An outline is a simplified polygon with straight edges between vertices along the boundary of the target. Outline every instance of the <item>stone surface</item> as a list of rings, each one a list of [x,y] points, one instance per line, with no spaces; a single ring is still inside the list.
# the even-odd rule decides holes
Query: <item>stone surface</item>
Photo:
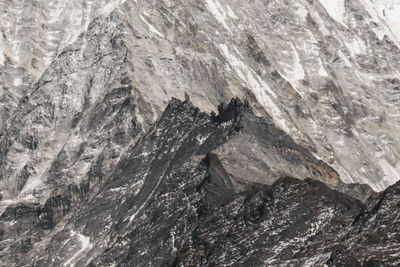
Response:
[[[154,266],[231,265],[280,266],[353,264],[369,264],[373,261],[382,264],[397,264],[399,247],[399,183],[378,194],[373,194],[365,203],[330,188],[321,181],[327,182],[325,175],[334,172],[330,167],[314,158],[307,150],[296,144],[282,131],[252,113],[249,106],[236,99],[220,107],[218,115],[209,115],[192,106],[191,102],[173,99],[154,126],[134,144],[130,145],[107,177],[101,175],[101,163],[90,171],[90,179],[77,185],[56,188],[44,204],[19,203],[8,206],[0,218],[1,245],[0,256],[7,265],[30,266],[66,266],[70,264],[94,266],[141,266],[150,264]],[[245,178],[229,174],[218,153],[219,148],[233,142],[240,136],[250,142],[254,137],[249,131],[262,128],[275,155],[284,158],[289,156],[292,160],[287,166],[288,170],[297,168],[300,179],[308,178],[302,181],[295,178],[283,177],[283,173],[269,172],[271,180],[263,181],[250,175]],[[296,149],[299,153],[289,154],[287,149]],[[339,184],[327,183],[333,188]]]
[[[81,0],[58,1],[9,0],[0,4],[0,266],[165,266],[220,265],[283,266],[395,266],[400,264],[399,246],[400,112],[400,47],[396,3],[388,0],[328,1],[324,0],[262,1],[119,0],[103,1]]]

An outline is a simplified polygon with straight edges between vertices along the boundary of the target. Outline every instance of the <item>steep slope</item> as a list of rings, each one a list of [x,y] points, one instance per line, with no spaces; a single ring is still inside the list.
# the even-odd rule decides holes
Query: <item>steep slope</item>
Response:
[[[384,257],[377,257],[380,261],[394,263],[398,240],[395,236],[399,231],[396,222],[398,199],[397,184],[380,195],[372,197],[368,209],[359,201],[329,188],[317,179],[326,180],[325,174],[333,171],[330,167],[316,159],[282,132],[264,120],[254,116],[248,107],[235,99],[214,117],[201,112],[189,103],[173,100],[156,124],[136,144],[131,145],[108,177],[98,177],[94,169],[90,174],[93,178],[78,185],[55,189],[44,205],[21,203],[8,206],[0,218],[1,246],[1,256],[5,266],[66,266],[70,264],[96,266],[109,266],[115,264],[119,266],[170,265],[217,264],[288,265],[311,263],[319,264],[336,260],[337,245],[346,244],[358,255],[356,261],[365,262],[368,258],[366,245],[377,244],[368,248],[368,252],[379,250]],[[244,179],[229,175],[223,163],[213,151],[241,135],[247,136],[248,143],[254,137],[246,131],[250,126],[277,133],[268,137],[275,150],[271,155],[282,153],[282,158],[287,156],[287,149],[297,149],[298,154],[291,155],[293,163],[286,165],[286,171],[297,168],[300,179],[313,178],[302,181],[292,178],[284,178],[284,169],[271,180],[262,181],[251,175]],[[366,239],[363,230],[372,235],[377,223],[381,223],[380,228],[390,229],[382,240],[388,241],[386,249],[376,246],[379,242],[367,238],[364,245],[359,245],[358,238]]]
[[[89,24],[96,16],[107,15],[121,2],[120,0],[110,1],[76,0],[65,1],[57,0],[46,1],[42,0],[37,1],[27,0],[12,0],[0,2],[0,77],[0,84],[1,88],[0,97],[3,104],[0,108],[0,124],[3,128],[7,120],[12,117],[13,111],[18,106],[18,102],[28,94],[33,83],[37,81],[55,57],[61,53],[66,46],[76,41],[81,34],[86,31]]]
[[[400,4],[398,1],[394,0],[372,0],[372,2],[376,10],[378,15],[380,15],[382,19],[386,22],[393,33],[397,38],[397,40],[400,40],[400,28],[398,22],[398,17],[400,13]]]
[[[208,0],[103,1],[79,0],[22,1],[13,0],[0,3],[0,157],[0,264],[7,266],[102,266],[224,264],[279,265],[398,265],[399,240],[398,235],[400,160],[400,39],[395,17],[397,6],[389,1],[261,0],[244,1]]]
[[[366,182],[376,190],[381,190],[398,180],[398,131],[399,120],[398,99],[398,67],[399,48],[395,39],[384,25],[379,24],[365,7],[362,1],[346,1],[340,9],[343,13],[340,19],[335,19],[335,13],[322,1],[262,1],[242,2],[210,1],[190,3],[184,1],[160,2],[148,4],[128,2],[123,5],[133,29],[127,28],[125,38],[136,44],[127,58],[132,60],[136,74],[132,74],[134,83],[144,88],[144,99],[153,105],[163,107],[165,99],[172,95],[183,98],[183,92],[187,93],[195,104],[204,110],[213,110],[218,102],[227,100],[233,96],[251,99],[259,113],[268,112],[278,126],[296,139],[309,147],[338,171],[345,182]],[[144,64],[151,69],[143,69]]]
[[[45,91],[62,87],[65,96],[35,101],[42,106],[74,106],[70,112],[86,114],[82,104],[89,87],[93,87],[85,106],[92,107],[100,93],[107,92],[114,75],[125,76],[132,81],[132,93],[141,99],[135,112],[138,120],[146,130],[159,117],[171,97],[184,98],[185,93],[189,95],[194,104],[205,111],[215,111],[220,102],[227,102],[233,97],[247,99],[259,115],[269,114],[278,126],[337,170],[345,183],[366,183],[376,190],[382,190],[399,179],[399,85],[399,40],[374,5],[367,1],[337,1],[333,6],[331,1],[228,1],[201,1],[149,1],[110,2],[106,5],[100,2],[59,3],[54,1],[34,7],[25,4],[25,10],[37,10],[54,14],[43,17],[43,23],[50,29],[26,34],[22,31],[12,37],[5,35],[8,42],[23,42],[22,35],[36,47],[39,35],[62,42],[56,53],[54,48],[48,48],[49,58],[35,75],[25,83],[11,86],[13,80],[26,76],[16,70],[30,73],[27,62],[15,60],[2,69],[4,79],[2,113],[2,136],[9,135],[15,117],[21,116],[24,127],[30,127],[21,110],[21,104],[30,100],[36,89],[46,83]],[[10,22],[2,22],[4,28],[16,24],[23,28],[26,24],[17,13],[9,18]],[[2,154],[12,166],[14,158],[25,158],[19,151]],[[111,56],[125,53],[123,61],[113,62],[113,70],[101,65],[115,60]],[[19,57],[31,60],[33,56],[44,60],[43,56],[35,56],[28,50]],[[69,21],[69,15],[82,12],[80,21]],[[103,77],[92,77],[96,68],[104,68]],[[12,167],[13,176],[20,172],[25,164]],[[4,4],[3,9],[9,12],[19,5]],[[51,128],[50,133],[58,133],[59,128]],[[13,50],[24,51],[16,44]],[[123,46],[112,47],[123,41]],[[12,48],[4,47],[6,54]],[[29,16],[37,17],[36,11]],[[87,22],[97,16],[91,24]],[[74,60],[79,65],[70,64]],[[67,116],[64,120],[73,120]]]

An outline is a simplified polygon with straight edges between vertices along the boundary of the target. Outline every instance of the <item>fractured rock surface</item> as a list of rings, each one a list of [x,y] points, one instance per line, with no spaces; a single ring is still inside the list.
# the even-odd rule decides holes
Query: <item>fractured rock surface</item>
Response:
[[[330,188],[321,181],[327,182],[334,171],[324,163],[316,159],[283,132],[262,118],[257,118],[246,104],[234,99],[227,105],[220,107],[218,115],[207,115],[191,104],[174,99],[153,127],[125,152],[109,177],[99,176],[101,167],[90,172],[93,178],[78,185],[55,190],[44,205],[23,203],[8,206],[1,218],[1,257],[6,264],[28,266],[57,266],[72,264],[94,266],[142,266],[150,263],[155,266],[172,265],[184,266],[201,265],[233,265],[251,264],[255,266],[276,265],[296,266],[306,264],[334,264],[349,261],[356,263],[376,262],[395,265],[400,244],[398,238],[399,196],[398,183],[379,194],[372,194],[366,204],[334,189],[339,184],[331,183]],[[285,172],[267,172],[272,179],[263,181],[256,178],[230,175],[227,171],[223,160],[219,160],[218,150],[239,136],[247,136],[249,141],[255,137],[247,133],[252,129],[264,129],[263,133],[276,133],[265,136],[274,152],[284,158],[290,156],[294,165],[288,165],[287,174],[293,174],[290,169],[298,168],[301,180],[282,176]],[[296,149],[299,153],[288,154],[288,149]]]
[[[397,20],[398,4],[390,0],[295,0],[291,1],[159,0],[113,0],[109,1],[75,0],[26,1],[10,0],[0,4],[0,266],[191,266],[195,265],[308,266],[395,266],[400,264],[399,207],[400,151],[400,35]]]

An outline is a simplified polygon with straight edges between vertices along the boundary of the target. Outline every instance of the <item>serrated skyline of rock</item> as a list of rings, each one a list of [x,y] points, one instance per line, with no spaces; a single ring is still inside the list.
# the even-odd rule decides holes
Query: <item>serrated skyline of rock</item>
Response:
[[[49,82],[46,77],[69,52],[69,58],[81,56],[93,61],[102,55],[85,55],[81,52],[89,43],[90,23],[95,17],[98,22],[112,18],[115,26],[109,30],[127,46],[125,63],[119,64],[133,81],[133,85],[142,96],[150,111],[138,111],[144,125],[149,125],[157,118],[172,96],[183,99],[185,91],[194,103],[204,111],[216,110],[217,105],[235,96],[250,100],[259,114],[269,113],[277,125],[336,169],[344,182],[366,183],[376,190],[381,190],[398,180],[399,172],[398,121],[398,70],[397,61],[399,45],[395,27],[378,14],[383,2],[376,2],[377,9],[367,1],[347,1],[345,7],[340,0],[337,7],[329,5],[324,1],[264,2],[239,5],[234,2],[214,2],[210,0],[193,4],[182,2],[111,1],[107,3],[83,1],[24,2],[24,7],[8,2],[3,3],[3,81],[2,130],[7,129],[22,99],[27,98],[43,82]],[[67,112],[81,112],[85,85],[92,78],[80,73],[63,82],[63,86],[75,88],[67,105]],[[51,103],[61,105],[56,92]],[[15,173],[20,172],[24,164],[12,167]],[[43,22],[36,19],[38,13],[44,13]],[[95,91],[90,97],[96,99]],[[52,82],[47,87],[58,85]],[[101,81],[98,87],[106,86]]]
[[[237,255],[219,254],[207,259],[207,249],[196,243],[204,233],[215,235],[207,220],[223,220],[234,229],[246,229],[244,233],[252,233],[247,224],[260,205],[276,215],[275,199],[289,210],[295,208],[274,193],[277,187],[286,188],[291,198],[302,203],[307,192],[315,192],[328,203],[326,207],[310,200],[317,210],[329,210],[311,216],[341,233],[347,247],[360,254],[345,256],[363,264],[369,260],[355,243],[366,236],[357,235],[352,220],[366,217],[366,228],[380,220],[397,220],[396,203],[391,203],[385,213],[373,219],[367,217],[381,209],[376,201],[396,192],[400,178],[400,27],[396,20],[400,12],[400,3],[392,0],[202,0],[125,0],[49,0],[12,0],[0,2],[0,220],[1,256],[11,265],[55,266],[73,264],[119,265],[132,264],[131,256],[142,265],[150,258],[132,250],[135,242],[130,235],[143,228],[147,234],[154,227],[171,227],[173,220],[164,225],[151,222],[145,214],[160,211],[175,217],[169,203],[174,203],[185,211],[175,237],[180,245],[188,244],[187,250],[161,243],[163,256],[154,249],[148,256],[174,257],[173,261],[156,261],[152,264],[191,264],[189,259],[203,258],[204,263],[226,264],[239,261]],[[278,245],[273,245],[280,258],[267,257],[256,264],[306,264],[314,257],[316,262],[325,264],[343,260],[334,253],[343,253],[339,240],[328,239],[320,255],[311,255],[312,248],[297,254],[301,260],[288,261],[280,254]],[[247,226],[235,225],[236,221],[227,215],[218,216],[236,202],[237,219]],[[310,220],[297,238],[308,238],[316,233]],[[391,256],[397,245],[395,237],[393,245],[385,251],[382,262],[393,263]],[[95,216],[104,231],[98,237],[88,220]],[[125,254],[119,260],[105,253],[118,248]],[[338,210],[330,210],[342,193],[347,197]],[[341,228],[334,223],[337,212],[345,214]],[[180,187],[190,190],[181,194],[172,181],[176,175]],[[230,237],[235,251],[241,251],[233,241],[243,237]],[[56,258],[49,257],[43,250],[55,251]],[[256,224],[266,223],[260,214]],[[325,214],[334,221],[322,222]],[[397,228],[387,228],[394,232],[388,240],[396,235]],[[67,247],[60,247],[59,240],[65,240]],[[166,201],[156,205],[158,196]],[[206,255],[197,255],[194,251],[203,251]],[[152,243],[145,234],[142,239]],[[306,244],[296,243],[296,248]]]

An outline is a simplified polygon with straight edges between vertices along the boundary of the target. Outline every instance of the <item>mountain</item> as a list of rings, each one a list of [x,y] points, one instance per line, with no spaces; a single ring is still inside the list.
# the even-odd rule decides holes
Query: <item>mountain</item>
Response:
[[[400,232],[398,228],[400,173],[400,29],[396,20],[400,4],[387,0],[345,0],[241,1],[210,0],[104,1],[82,0],[20,1],[13,0],[0,2],[0,86],[0,263],[5,266],[157,266],[227,265],[278,266],[395,266],[399,264]]]

